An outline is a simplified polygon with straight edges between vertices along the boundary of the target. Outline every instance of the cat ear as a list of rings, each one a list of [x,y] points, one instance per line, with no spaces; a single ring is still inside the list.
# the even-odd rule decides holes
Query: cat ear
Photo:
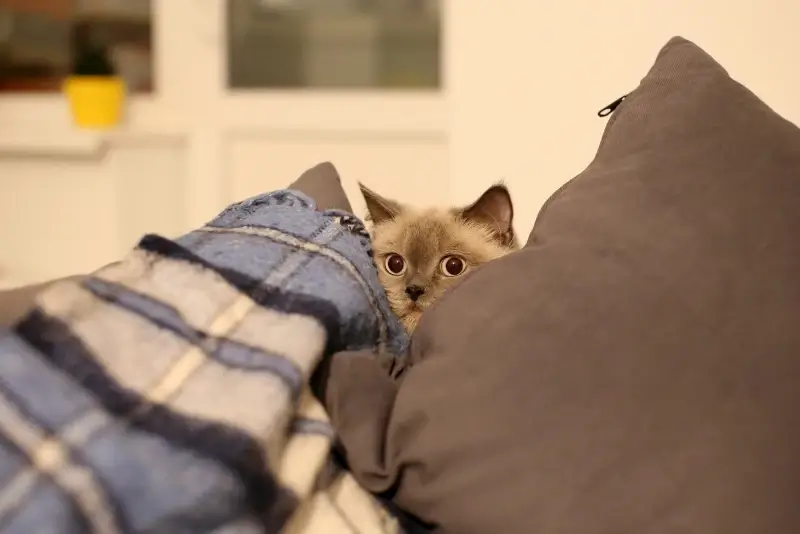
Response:
[[[373,223],[378,223],[395,218],[402,210],[402,205],[395,201],[382,197],[359,182],[360,189],[365,200],[369,216]]]
[[[504,184],[495,184],[488,189],[472,204],[462,209],[460,214],[465,219],[490,227],[497,238],[505,245],[514,247],[515,239],[513,228],[513,204],[508,190]]]

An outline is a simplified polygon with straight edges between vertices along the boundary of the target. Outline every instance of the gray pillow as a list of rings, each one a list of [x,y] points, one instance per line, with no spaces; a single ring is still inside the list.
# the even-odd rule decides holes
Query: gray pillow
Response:
[[[370,353],[339,354],[332,359],[325,400],[341,441],[344,457],[361,483],[446,533],[664,534],[668,533],[739,534],[800,532],[800,426],[797,415],[800,376],[800,130],[776,114],[693,43],[675,37],[661,51],[651,70],[611,117],[593,163],[545,204],[525,249],[479,269],[424,316],[412,340],[409,364],[401,374]]]
[[[289,188],[302,192],[314,200],[319,211],[331,209],[337,209],[353,213],[352,209],[341,183],[340,177],[334,166],[328,162],[323,162],[303,173]]]

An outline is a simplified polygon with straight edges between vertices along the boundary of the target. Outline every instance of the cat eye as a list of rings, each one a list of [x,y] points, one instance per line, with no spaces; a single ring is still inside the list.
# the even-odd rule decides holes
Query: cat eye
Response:
[[[395,276],[399,276],[403,274],[406,270],[406,263],[404,259],[401,255],[394,253],[387,255],[384,261],[384,266],[387,272]]]
[[[448,256],[443,258],[440,264],[440,269],[445,276],[453,277],[461,275],[466,269],[466,263],[464,259],[458,256]]]

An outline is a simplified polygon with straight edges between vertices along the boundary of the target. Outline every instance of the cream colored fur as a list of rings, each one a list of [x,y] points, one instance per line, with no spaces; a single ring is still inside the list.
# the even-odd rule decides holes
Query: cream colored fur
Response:
[[[474,204],[461,208],[435,208],[417,209],[380,196],[361,185],[369,214],[375,261],[380,281],[385,290],[392,309],[398,316],[408,332],[413,332],[423,313],[446,291],[458,283],[468,273],[483,264],[517,250],[518,246],[512,230],[513,209],[507,189],[501,185],[492,186]],[[442,265],[448,257],[457,257],[463,260],[466,269],[458,276],[448,276]],[[405,262],[406,270],[400,276],[387,270],[386,260],[392,254],[399,254]],[[407,288],[414,286],[425,292],[415,300],[410,297]]]

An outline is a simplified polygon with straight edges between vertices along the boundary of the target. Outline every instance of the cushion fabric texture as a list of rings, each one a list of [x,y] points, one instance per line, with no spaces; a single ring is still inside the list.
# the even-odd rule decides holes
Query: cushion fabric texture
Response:
[[[733,79],[714,59],[689,41],[675,37],[662,49],[649,73],[612,115],[592,164],[545,203],[525,249],[476,270],[425,314],[414,335],[408,364],[399,376],[387,375],[381,361],[366,352],[335,355],[324,396],[350,466],[363,485],[388,497],[441,533],[662,534],[672,533],[737,534],[800,532],[800,415],[800,146],[800,131]]]

